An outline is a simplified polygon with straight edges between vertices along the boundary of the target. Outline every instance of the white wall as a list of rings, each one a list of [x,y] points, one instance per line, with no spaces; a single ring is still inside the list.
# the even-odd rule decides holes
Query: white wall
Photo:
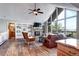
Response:
[[[0,32],[4,32],[7,31],[8,27],[8,23],[12,22],[16,24],[18,23],[18,24],[22,23],[26,24],[24,23],[29,24],[31,24],[26,22],[28,21],[21,21],[9,20],[0,19]]]
[[[16,21],[8,20],[0,19],[0,32],[7,32],[8,30],[8,23],[10,22],[14,22]]]
[[[0,20],[0,32],[4,32],[7,31],[7,22],[3,20]]]
[[[7,20],[1,19],[0,22],[0,31],[1,33],[6,32],[8,32],[8,24],[11,23],[15,23],[15,31],[16,29],[16,25],[19,24],[27,24],[27,26],[31,25],[32,24],[25,22],[27,21],[19,21],[15,20],[17,21],[13,20]],[[16,37],[22,37],[22,34],[21,32],[20,34],[21,36],[17,36],[16,34]],[[28,27],[27,30],[28,32]]]

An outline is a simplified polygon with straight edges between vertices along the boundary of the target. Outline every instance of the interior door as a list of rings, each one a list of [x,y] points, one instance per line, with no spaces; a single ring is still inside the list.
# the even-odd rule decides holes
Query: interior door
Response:
[[[15,23],[9,23],[8,27],[9,31],[9,38],[10,40],[14,40],[15,38]]]

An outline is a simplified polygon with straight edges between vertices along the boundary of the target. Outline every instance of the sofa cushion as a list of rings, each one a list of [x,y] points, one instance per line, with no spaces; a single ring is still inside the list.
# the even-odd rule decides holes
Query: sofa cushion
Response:
[[[59,40],[60,39],[66,39],[68,37],[63,33],[58,33]]]

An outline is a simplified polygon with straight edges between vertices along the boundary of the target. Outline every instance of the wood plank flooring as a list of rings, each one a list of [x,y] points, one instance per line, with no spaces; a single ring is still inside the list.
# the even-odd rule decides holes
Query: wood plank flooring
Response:
[[[0,47],[0,55],[3,56],[50,56],[50,55],[53,50],[51,49],[46,48],[45,46],[41,45],[38,43],[33,44],[29,46],[26,44],[25,43],[23,40],[17,40],[15,41],[7,41],[2,45]]]

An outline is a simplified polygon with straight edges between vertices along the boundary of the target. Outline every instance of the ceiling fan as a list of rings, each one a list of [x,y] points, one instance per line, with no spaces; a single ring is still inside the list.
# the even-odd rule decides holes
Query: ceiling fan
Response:
[[[31,11],[32,12],[29,12],[29,14],[33,13],[34,15],[38,15],[38,13],[42,14],[44,13],[40,11],[40,8],[36,8],[36,3],[34,4],[35,8],[33,9],[27,9]]]

